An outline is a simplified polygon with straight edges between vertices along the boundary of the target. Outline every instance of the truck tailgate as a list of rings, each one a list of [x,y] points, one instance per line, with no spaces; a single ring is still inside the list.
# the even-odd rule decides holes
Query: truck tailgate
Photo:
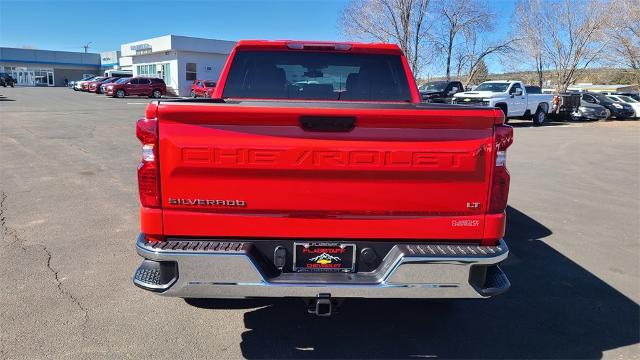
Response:
[[[455,239],[472,241],[483,237],[492,155],[493,126],[496,119],[494,110],[408,104],[334,104],[306,102],[244,102],[233,103],[160,102],[157,108],[164,234],[168,235],[222,237],[397,239]],[[355,120],[355,127],[349,131],[321,128],[329,119]],[[304,130],[300,120],[311,119],[311,126]]]

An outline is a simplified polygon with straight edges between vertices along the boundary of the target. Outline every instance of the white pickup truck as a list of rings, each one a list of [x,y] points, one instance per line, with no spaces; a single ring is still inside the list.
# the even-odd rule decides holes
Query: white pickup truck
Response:
[[[543,94],[536,90],[528,91],[526,86],[520,81],[488,81],[482,83],[472,91],[458,93],[454,95],[452,103],[456,104],[481,105],[500,108],[504,112],[507,122],[509,118],[532,119],[535,126],[539,126],[544,123],[551,108],[553,108],[553,95]],[[540,89],[537,87],[529,87],[535,89]]]

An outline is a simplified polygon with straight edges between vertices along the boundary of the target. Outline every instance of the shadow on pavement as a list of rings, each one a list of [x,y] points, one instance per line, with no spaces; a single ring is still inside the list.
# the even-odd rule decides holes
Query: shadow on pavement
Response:
[[[535,127],[531,120],[521,120],[511,119],[508,123],[508,125],[512,126],[515,128],[520,128]],[[568,126],[572,123],[569,122],[565,122],[559,121],[558,122],[546,121],[543,125],[538,127],[564,126]]]
[[[506,240],[511,250],[510,258],[502,265],[512,284],[510,291],[493,299],[443,302],[433,302],[421,300],[347,300],[335,316],[324,318],[307,315],[301,300],[189,300],[190,304],[204,308],[258,308],[245,314],[244,320],[247,331],[242,334],[241,351],[246,358],[396,358],[419,357],[458,358],[601,358],[603,351],[639,343],[640,309],[637,304],[540,240],[552,233],[549,229],[516,209],[509,208]]]

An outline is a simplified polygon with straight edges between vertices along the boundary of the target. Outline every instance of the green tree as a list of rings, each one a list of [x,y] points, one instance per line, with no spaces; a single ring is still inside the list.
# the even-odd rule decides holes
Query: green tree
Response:
[[[484,60],[480,60],[476,66],[475,72],[473,73],[471,79],[470,77],[469,83],[474,84],[478,84],[482,82],[487,81],[489,78],[489,73],[488,68]]]

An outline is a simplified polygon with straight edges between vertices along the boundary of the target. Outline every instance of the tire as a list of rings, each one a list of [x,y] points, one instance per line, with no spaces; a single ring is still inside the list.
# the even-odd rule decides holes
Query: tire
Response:
[[[162,97],[162,93],[161,90],[157,89],[154,89],[151,96],[152,98],[156,98],[157,99]]]
[[[115,97],[120,98],[125,98],[126,94],[124,90],[120,89],[118,89],[114,95]]]
[[[611,111],[608,109],[606,109],[606,114],[607,114],[606,118],[598,120],[599,121],[605,121],[609,120],[612,116]]]
[[[13,82],[10,86],[11,86],[13,89],[15,85]]]
[[[194,90],[191,90],[190,95],[192,98],[196,98],[197,96],[197,95]]]
[[[546,112],[540,107],[538,107],[533,117],[533,125],[535,126],[539,126],[543,125],[546,120]]]

